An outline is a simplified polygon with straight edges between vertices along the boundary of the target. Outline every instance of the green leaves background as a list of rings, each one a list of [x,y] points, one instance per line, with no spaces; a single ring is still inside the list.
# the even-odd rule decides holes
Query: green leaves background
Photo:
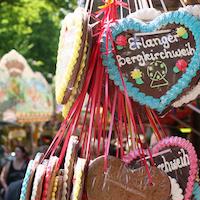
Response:
[[[72,10],[76,7],[76,0],[1,0],[0,3],[0,57],[14,48],[26,58],[33,69],[42,72],[47,78],[51,83],[51,78],[55,71],[56,59],[57,53],[58,43],[61,21],[64,17],[64,15]]]

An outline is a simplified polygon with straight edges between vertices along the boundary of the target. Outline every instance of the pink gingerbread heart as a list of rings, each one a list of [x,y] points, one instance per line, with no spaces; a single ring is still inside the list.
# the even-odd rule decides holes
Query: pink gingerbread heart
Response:
[[[179,147],[181,152],[183,153],[182,160],[178,158],[178,160],[176,159],[173,160],[173,166],[175,167],[179,166],[183,168],[186,167],[186,166],[188,162],[189,168],[189,175],[188,180],[186,186],[184,197],[184,200],[189,200],[192,195],[194,185],[197,173],[198,167],[197,160],[197,156],[195,150],[193,146],[188,140],[178,137],[167,137],[169,138],[165,138],[157,143],[152,150],[153,154],[159,153],[161,151],[166,149],[171,148]],[[185,155],[184,151],[187,151],[187,155]],[[181,165],[181,162],[183,162],[185,163]],[[165,167],[163,166],[159,165],[161,166],[159,167]]]
[[[193,188],[197,172],[198,167],[197,162],[197,156],[195,150],[193,146],[189,141],[182,138],[176,137],[168,137],[160,141],[153,147],[152,152],[154,161],[156,166],[167,173],[170,177],[177,179],[177,181],[184,190],[184,200],[189,200],[192,195]],[[138,149],[132,152],[131,152],[122,159],[128,166],[132,168],[138,168],[141,164],[140,156],[140,152]],[[149,152],[144,149],[144,153],[148,162],[150,161]]]

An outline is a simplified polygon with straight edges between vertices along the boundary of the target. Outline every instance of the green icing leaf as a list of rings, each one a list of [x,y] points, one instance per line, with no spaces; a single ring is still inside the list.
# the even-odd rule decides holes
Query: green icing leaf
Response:
[[[141,78],[137,78],[139,79],[136,79],[136,82],[139,86],[140,85],[144,83],[142,79]]]
[[[175,73],[179,73],[180,72],[178,68],[177,67],[176,65],[173,69],[174,74]]]
[[[181,37],[184,39],[188,39],[189,35],[187,32]]]
[[[121,46],[117,46],[117,47],[118,50],[122,50],[124,48]]]

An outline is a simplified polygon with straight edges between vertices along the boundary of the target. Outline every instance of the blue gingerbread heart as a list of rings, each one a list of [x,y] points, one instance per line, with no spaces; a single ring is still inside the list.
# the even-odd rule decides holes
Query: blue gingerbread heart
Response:
[[[118,64],[122,72],[128,94],[133,100],[138,102],[142,105],[146,105],[153,109],[154,109],[161,113],[174,101],[183,93],[185,89],[191,86],[192,80],[196,75],[200,67],[200,20],[194,16],[184,11],[176,11],[163,14],[155,19],[155,20],[147,24],[141,21],[135,19],[127,18],[122,19],[111,25],[112,37],[113,41],[106,39],[106,31],[102,38],[101,53],[102,51],[103,65],[107,68],[110,79],[114,81],[115,85],[119,86],[121,90],[124,90],[118,68]],[[115,50],[108,54],[106,48],[107,46],[109,51],[112,49],[113,43],[115,47],[119,46],[123,46],[123,48],[115,48]],[[173,71],[175,65],[177,68],[177,73]],[[188,35],[187,39],[184,35]],[[107,40],[109,44],[105,44]]]

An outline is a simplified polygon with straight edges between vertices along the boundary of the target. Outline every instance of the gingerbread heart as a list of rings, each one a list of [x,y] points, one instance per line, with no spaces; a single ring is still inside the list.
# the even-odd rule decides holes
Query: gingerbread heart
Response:
[[[172,148],[172,152],[176,158],[175,158],[171,160],[163,160],[165,159],[163,156],[162,160],[163,159],[158,166],[161,170],[163,170],[172,177],[177,179],[177,181],[184,190],[184,186],[186,186],[184,192],[184,198],[185,200],[189,200],[192,195],[194,185],[197,173],[198,167],[197,160],[197,156],[195,150],[193,146],[189,141],[182,138],[176,137],[170,137],[162,140],[153,148],[153,153],[157,153],[168,148]],[[179,148],[178,152],[174,150],[173,151],[174,147]],[[184,179],[185,177],[185,181],[183,181]]]
[[[107,36],[103,36],[102,49],[103,65],[107,67],[110,79],[114,80],[115,85],[119,86],[121,90],[124,90],[118,67],[120,67],[128,95],[136,101],[143,105],[147,105],[151,108],[156,110],[161,113],[189,88],[194,84],[192,80],[193,80],[199,70],[200,64],[200,60],[199,56],[200,50],[200,43],[198,42],[200,38],[200,33],[198,30],[200,26],[200,20],[187,12],[181,11],[176,11],[163,14],[158,17],[153,21],[147,24],[135,19],[125,18],[110,26],[113,40],[107,40]],[[107,50],[111,50],[114,44],[116,51],[113,53],[106,54]]]
[[[167,175],[156,167],[151,167],[150,170],[152,177],[153,185],[149,185],[148,177],[146,171],[144,167],[134,170],[134,171],[126,167],[124,163],[120,160],[114,157],[108,156],[108,168],[107,172],[104,172],[104,156],[98,158],[91,163],[89,167],[86,183],[86,188],[87,192],[88,200],[125,200],[129,199],[146,200],[168,200],[170,197],[170,181]]]
[[[184,199],[188,199],[191,197],[192,193],[198,166],[197,165],[197,156],[195,152],[194,148],[190,142],[184,139],[177,137],[172,137],[161,140],[152,150],[153,154],[153,159],[155,163],[156,166],[163,171],[172,178],[175,178],[183,191],[183,193],[185,197]],[[140,155],[138,150],[136,150],[124,158],[124,161],[129,165],[127,166],[134,169],[140,167],[141,165]],[[146,157],[147,160],[150,164],[150,158]],[[145,154],[148,155],[148,151],[145,151]]]

